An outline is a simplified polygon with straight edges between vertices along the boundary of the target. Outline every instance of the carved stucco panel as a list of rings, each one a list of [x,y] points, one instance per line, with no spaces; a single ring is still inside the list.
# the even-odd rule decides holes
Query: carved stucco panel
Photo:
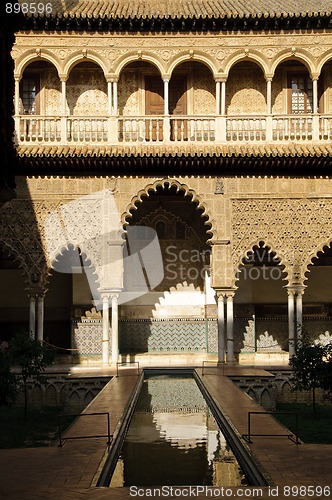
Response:
[[[318,200],[287,199],[235,200],[231,201],[232,209],[232,258],[234,273],[236,273],[239,263],[252,246],[260,241],[272,246],[272,248],[282,260],[290,282],[294,284],[303,284],[308,261],[324,244],[332,239],[332,222],[331,218],[332,200],[328,199]]]

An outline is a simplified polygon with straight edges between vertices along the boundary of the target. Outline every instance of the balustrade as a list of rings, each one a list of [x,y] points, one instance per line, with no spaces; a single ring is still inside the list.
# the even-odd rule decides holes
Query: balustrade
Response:
[[[56,116],[23,116],[15,116],[17,139],[20,144],[30,144],[34,143],[45,144],[53,143],[60,144],[81,144],[90,143],[94,144],[157,143],[209,143],[213,142],[223,144],[238,143],[308,141],[319,140],[324,142],[332,139],[332,115],[279,115],[257,116],[164,116],[160,115],[140,116],[79,117],[73,116],[62,117]]]

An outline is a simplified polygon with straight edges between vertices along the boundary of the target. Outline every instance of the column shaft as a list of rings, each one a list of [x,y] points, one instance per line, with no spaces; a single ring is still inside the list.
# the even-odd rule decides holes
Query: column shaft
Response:
[[[117,294],[113,294],[111,295],[112,301],[112,317],[111,321],[112,325],[112,363],[117,363],[118,361],[118,299],[119,295]]]
[[[222,81],[221,84],[221,114],[223,117],[226,113],[226,81]]]
[[[103,295],[103,307],[102,324],[103,328],[102,337],[102,364],[107,365],[109,362],[109,297],[107,294]]]
[[[227,331],[226,329],[227,335],[227,363],[231,363],[230,364],[234,363],[234,344],[233,329],[234,325],[233,304],[233,295],[228,295],[226,300],[227,318]]]
[[[220,293],[217,293],[218,327],[218,363],[225,363],[225,318],[224,305],[225,307],[224,300],[224,295]]]
[[[169,80],[164,80],[164,115],[169,115]]]
[[[113,83],[113,114],[116,115],[118,114],[118,104],[117,87],[117,83],[115,80]]]
[[[43,294],[38,296],[37,317],[37,337],[39,341],[43,341],[44,327],[44,298]]]
[[[266,90],[267,96],[267,106],[266,111],[267,109],[267,113],[269,116],[272,112],[272,81],[271,79],[267,79],[267,92]]]
[[[217,81],[216,84],[216,115],[219,115],[220,113],[220,99],[221,95],[220,94],[220,90],[221,86],[220,85],[220,81]]]
[[[295,331],[294,304],[294,293],[292,290],[288,290],[288,319],[289,341],[289,357],[292,357],[295,353]]]
[[[296,326],[297,336],[297,340],[301,339],[302,333],[302,325],[303,321],[302,314],[302,294],[301,292],[297,292],[296,299]]]
[[[36,298],[34,295],[30,295],[29,298],[30,305],[29,306],[29,331],[31,338],[35,338],[36,328]]]
[[[113,95],[112,91],[113,87],[113,82],[109,81],[108,82],[107,86],[108,90],[108,114],[111,115],[113,114],[113,105],[112,107],[113,101]]]

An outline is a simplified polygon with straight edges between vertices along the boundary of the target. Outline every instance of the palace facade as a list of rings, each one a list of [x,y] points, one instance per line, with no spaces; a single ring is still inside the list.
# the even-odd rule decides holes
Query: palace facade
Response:
[[[82,0],[43,2],[44,12],[24,14],[24,21],[13,46],[15,89],[15,141],[19,162],[16,172],[16,197],[0,208],[1,245],[0,278],[1,337],[6,338],[22,327],[51,344],[73,362],[115,363],[120,359],[156,359],[163,354],[189,363],[208,358],[231,363],[286,363],[295,350],[296,340],[306,331],[314,341],[327,342],[332,339],[332,188],[331,184],[332,92],[332,18],[324,0],[273,3],[261,0],[248,5],[241,1],[139,2]]]

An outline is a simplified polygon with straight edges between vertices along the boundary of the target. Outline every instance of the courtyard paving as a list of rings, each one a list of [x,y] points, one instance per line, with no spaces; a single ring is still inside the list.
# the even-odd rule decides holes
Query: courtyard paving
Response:
[[[63,447],[54,446],[43,448],[0,450],[0,498],[6,500],[43,499],[75,500],[81,498],[120,499],[135,498],[128,488],[97,488],[95,484],[108,450],[106,437],[98,438],[67,440]],[[285,437],[255,437],[249,447],[262,469],[271,480],[271,487],[231,488],[223,489],[190,490],[183,487],[167,491],[167,498],[184,498],[190,496],[209,499],[230,497],[237,498],[329,498],[332,487],[332,445],[297,445]],[[247,433],[247,412],[263,410],[230,380],[229,375],[255,376],[260,377],[269,374],[262,368],[247,368],[242,366],[226,367],[224,369],[213,367],[204,370],[204,376],[200,367],[196,370],[213,398],[223,410],[234,426],[241,435]],[[111,420],[111,435],[115,431],[137,380],[136,369],[126,368],[109,382],[84,411],[85,413],[110,412]],[[66,433],[66,437],[106,434],[106,417],[102,415],[78,418]],[[285,434],[285,429],[270,415],[261,415],[254,418],[252,430],[253,434]],[[163,498],[156,492],[146,489],[135,496],[141,498]],[[112,370],[100,370],[100,374],[115,374]],[[81,372],[80,376],[91,375]],[[99,376],[96,369],[94,375]]]

